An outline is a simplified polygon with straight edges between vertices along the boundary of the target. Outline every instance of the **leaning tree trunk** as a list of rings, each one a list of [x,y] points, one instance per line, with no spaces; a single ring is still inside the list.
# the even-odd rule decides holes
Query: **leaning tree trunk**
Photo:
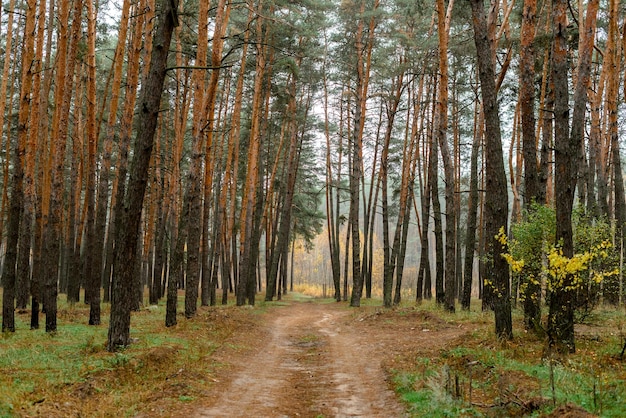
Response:
[[[130,344],[130,315],[133,292],[133,268],[137,256],[136,252],[141,223],[141,215],[148,176],[148,172],[160,108],[170,43],[174,27],[178,25],[177,0],[162,0],[161,5],[161,13],[155,35],[149,71],[142,88],[139,110],[135,153],[131,164],[127,198],[122,209],[121,221],[117,226],[116,268],[111,307],[111,316],[108,337],[107,350],[112,351]]]

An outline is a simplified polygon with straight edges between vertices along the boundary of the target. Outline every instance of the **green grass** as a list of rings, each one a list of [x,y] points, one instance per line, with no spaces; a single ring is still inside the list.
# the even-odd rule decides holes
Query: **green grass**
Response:
[[[602,417],[622,417],[626,415],[626,361],[618,358],[624,340],[617,328],[624,319],[622,312],[600,310],[594,315],[592,326],[597,326],[598,336],[593,338],[577,337],[577,353],[559,357],[546,355],[544,340],[525,334],[523,330],[516,328],[514,341],[502,342],[496,340],[490,325],[475,330],[455,346],[440,352],[438,357],[429,359],[417,359],[412,370],[395,370],[395,387],[416,416],[492,416],[499,413],[512,414],[511,410],[500,410],[503,404],[509,409],[521,400],[528,401],[534,400],[539,404],[523,414],[536,416],[547,413],[560,405],[574,404]],[[480,323],[481,314],[469,312],[464,316],[447,316],[437,309],[436,313],[446,320],[456,319],[460,322]],[[448,370],[450,374],[460,381],[462,393],[456,394],[446,385],[443,370]],[[471,383],[473,398],[470,405],[469,388]],[[516,322],[521,322],[518,313]]]
[[[102,325],[88,326],[89,307],[81,303],[70,306],[66,304],[62,295],[59,299],[58,328],[54,334],[47,333],[42,329],[30,330],[30,314],[16,314],[16,332],[0,334],[0,417],[20,415],[61,415],[78,411],[85,416],[133,416],[160,402],[168,402],[170,408],[176,408],[176,404],[187,405],[198,401],[213,383],[211,376],[223,364],[207,360],[218,347],[227,347],[227,337],[232,334],[236,321],[248,321],[248,315],[231,306],[221,307],[199,308],[197,316],[189,320],[183,317],[184,296],[179,299],[179,312],[178,325],[170,328],[164,327],[165,301],[156,306],[150,306],[132,313],[131,326],[132,345],[119,352],[110,354],[105,348],[108,330],[109,310],[107,303],[102,305]]]

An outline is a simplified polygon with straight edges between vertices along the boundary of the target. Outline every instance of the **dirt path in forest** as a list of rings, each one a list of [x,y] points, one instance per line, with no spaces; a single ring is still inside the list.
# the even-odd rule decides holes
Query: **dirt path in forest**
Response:
[[[385,320],[383,311],[356,311],[341,305],[306,302],[295,302],[273,310],[264,332],[251,334],[239,341],[251,349],[234,350],[225,358],[233,366],[218,379],[215,392],[207,402],[208,406],[197,412],[196,417],[405,417],[404,407],[391,389],[385,371],[399,354],[407,350],[418,354],[421,349],[431,352],[443,347],[446,342],[463,334],[466,330],[431,323],[428,318],[406,318]]]

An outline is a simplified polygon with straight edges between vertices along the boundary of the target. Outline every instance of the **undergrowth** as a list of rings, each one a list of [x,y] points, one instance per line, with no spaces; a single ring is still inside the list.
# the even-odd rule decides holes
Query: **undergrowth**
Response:
[[[105,350],[108,328],[109,312],[107,303],[102,305],[102,325],[88,326],[89,307],[81,303],[70,306],[59,299],[58,326],[56,334],[47,334],[43,329],[29,330],[30,312],[16,314],[16,333],[3,333],[0,337],[0,417],[26,416],[132,416],[139,414],[159,416],[173,410],[182,411],[187,407],[193,409],[193,402],[204,398],[215,383],[211,377],[222,364],[207,359],[216,349],[226,344],[225,340],[235,328],[244,327],[252,320],[246,313],[232,306],[225,307],[199,308],[197,316],[188,320],[181,316],[176,327],[168,328],[164,327],[165,309],[164,302],[132,313],[131,328],[132,345],[119,352],[110,353]],[[179,308],[180,315],[184,305],[181,297]]]
[[[434,358],[415,357],[410,368],[393,370],[395,388],[407,404],[413,416],[449,417],[552,416],[562,416],[567,411],[575,411],[572,416],[626,417],[626,360],[618,357],[625,340],[622,330],[623,313],[612,310],[595,312],[593,322],[577,326],[577,352],[566,356],[558,356],[548,351],[544,340],[527,333],[521,328],[515,328],[515,338],[511,341],[498,341],[493,334],[492,324],[483,324],[456,341]],[[455,316],[457,321],[478,325],[482,314],[470,312]],[[435,310],[439,316],[446,319],[449,315],[432,305],[425,305],[425,309]],[[521,325],[521,319],[517,315],[515,322]]]

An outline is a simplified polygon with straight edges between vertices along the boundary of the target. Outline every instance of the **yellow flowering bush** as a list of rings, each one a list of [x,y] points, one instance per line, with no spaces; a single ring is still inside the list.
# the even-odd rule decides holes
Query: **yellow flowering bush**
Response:
[[[578,319],[589,314],[598,303],[602,295],[600,290],[609,288],[609,284],[616,280],[606,280],[619,274],[616,262],[616,252],[610,240],[612,232],[609,224],[602,220],[587,218],[580,214],[576,214],[574,220],[575,233],[574,238],[575,254],[572,258],[564,256],[561,248],[555,244],[554,233],[555,227],[554,210],[544,206],[535,206],[531,212],[525,214],[523,220],[511,226],[512,237],[508,237],[503,227],[495,238],[509,250],[503,256],[511,269],[514,288],[516,284],[521,301],[526,297],[526,288],[531,285],[539,286],[544,281],[547,297],[556,288],[574,292]],[[529,297],[539,297],[531,292]]]
[[[581,289],[587,282],[587,278],[591,279],[594,283],[599,284],[607,277],[618,274],[618,270],[614,269],[609,271],[595,270],[591,265],[592,261],[605,259],[609,256],[607,250],[611,248],[612,244],[608,241],[603,241],[601,244],[583,253],[577,253],[571,258],[564,256],[561,249],[557,247],[551,247],[547,257],[548,262],[544,271],[548,274],[548,291],[565,286],[566,278],[570,276],[570,281],[565,290],[570,291],[575,291]]]

